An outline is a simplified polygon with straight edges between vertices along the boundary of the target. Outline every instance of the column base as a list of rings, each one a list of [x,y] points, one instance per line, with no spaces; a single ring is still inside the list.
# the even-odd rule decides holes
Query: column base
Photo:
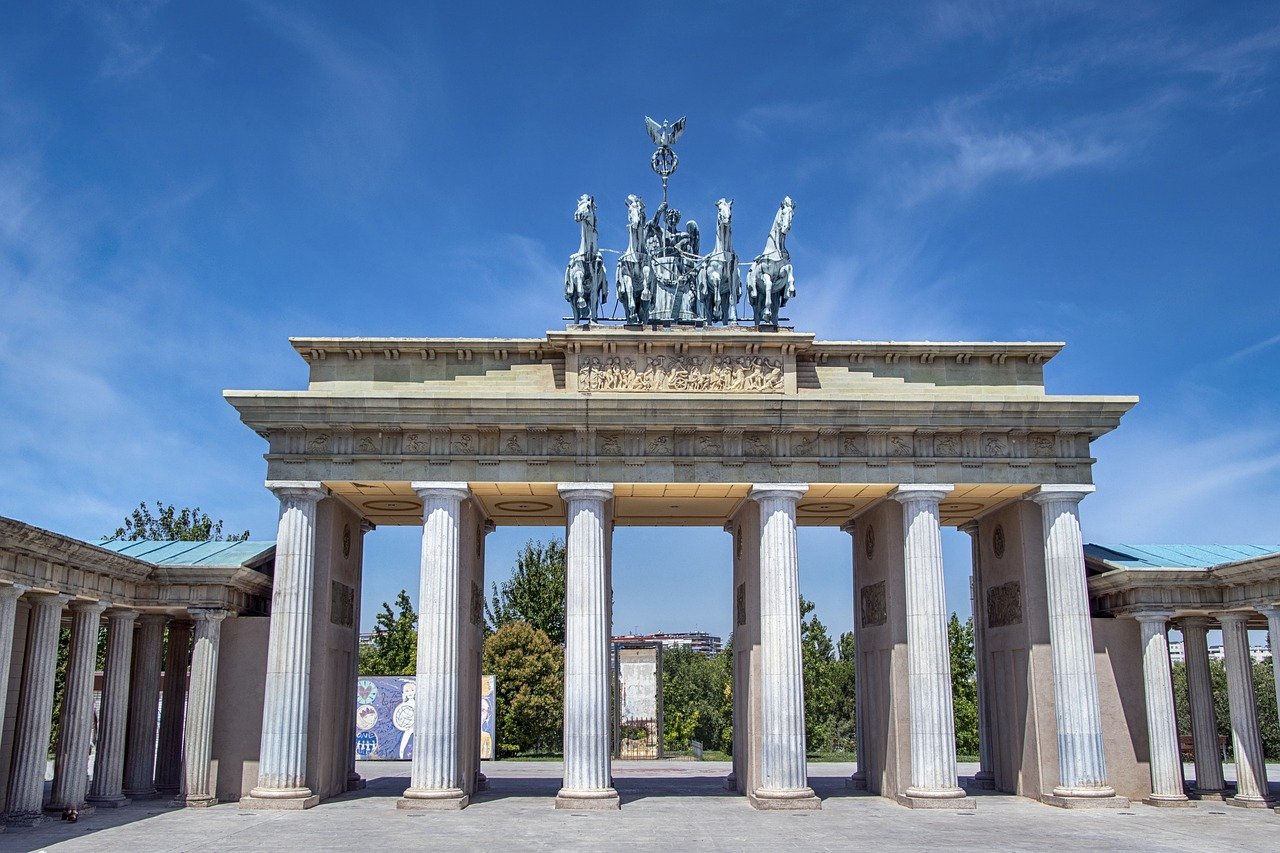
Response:
[[[180,795],[171,801],[171,806],[182,808],[207,808],[218,804],[219,800],[215,796],[199,797],[184,797]]]
[[[484,792],[490,790],[490,785],[488,777],[481,772],[477,771],[474,784],[475,791],[480,792]]]
[[[349,791],[364,790],[367,786],[367,781],[356,773],[351,776],[349,776],[346,785],[346,790]]]
[[[89,816],[96,812],[96,806],[88,803],[84,803],[78,806],[72,807],[76,814],[77,819]],[[64,805],[48,804],[44,806],[44,810],[47,814],[61,818],[67,812],[68,807]]]
[[[401,810],[442,810],[446,811],[461,810],[469,804],[469,798],[461,789],[417,790],[411,788],[405,792],[405,796],[396,801],[396,809]]]
[[[130,805],[132,799],[122,796],[117,797],[103,798],[90,797],[86,799],[88,803],[99,808],[121,808]]]
[[[1195,807],[1195,803],[1185,796],[1157,796],[1153,795],[1143,799],[1143,803],[1149,806],[1160,807]]]
[[[160,796],[159,792],[153,788],[149,788],[140,790],[126,789],[123,792],[124,795],[134,801],[143,801],[155,799]]]
[[[1039,802],[1056,807],[1070,809],[1118,809],[1129,808],[1131,804],[1130,800],[1113,794],[1109,796],[1066,796],[1058,794],[1055,788],[1055,793],[1041,797]]]
[[[977,808],[975,801],[968,797],[961,788],[931,789],[921,789],[909,787],[905,792],[896,796],[895,800],[901,805],[914,809],[972,810]]]
[[[3,823],[7,826],[28,827],[32,827],[44,824],[52,820],[52,818],[41,811],[36,812],[19,812],[7,813],[2,816]]]
[[[1225,804],[1238,807],[1245,808],[1263,809],[1266,808],[1276,808],[1278,804],[1277,800],[1269,798],[1257,797],[1258,798],[1234,796],[1225,800]]]
[[[239,800],[239,806],[244,809],[263,810],[304,810],[318,805],[320,800],[319,796],[304,788],[297,792],[284,792],[280,795],[263,796],[255,789]]]
[[[748,802],[754,808],[760,810],[820,810],[822,806],[821,801],[814,793],[811,788],[807,788],[792,790],[775,790],[761,789],[748,793]]]
[[[738,789],[736,777],[734,773],[730,773],[725,779],[723,783],[724,789],[728,791],[735,791]]]
[[[557,794],[554,805],[555,809],[576,810],[620,810],[620,799],[616,789],[611,788],[582,790],[562,788]]]
[[[848,788],[855,790],[866,791],[868,788],[866,773],[864,770],[858,769],[845,783]]]
[[[989,770],[980,770],[973,778],[975,786],[984,790],[994,790],[995,786],[994,773]]]
[[[1221,789],[1200,791],[1202,790],[1192,789],[1188,791],[1188,796],[1191,800],[1222,802],[1228,798],[1228,792]]]

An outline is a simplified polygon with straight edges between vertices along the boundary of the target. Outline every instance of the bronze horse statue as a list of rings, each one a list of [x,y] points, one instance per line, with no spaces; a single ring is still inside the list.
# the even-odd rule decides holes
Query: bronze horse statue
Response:
[[[598,244],[596,208],[593,196],[583,194],[579,200],[573,219],[581,224],[581,237],[579,250],[571,255],[565,275],[565,298],[572,305],[574,322],[581,324],[598,322],[600,308],[607,301],[608,287],[606,270]]]
[[[764,251],[752,262],[747,274],[748,298],[752,306],[756,325],[776,325],[778,312],[795,295],[794,276],[789,254],[785,245],[785,238],[791,227],[795,203],[787,196],[781,203],[772,225]]]

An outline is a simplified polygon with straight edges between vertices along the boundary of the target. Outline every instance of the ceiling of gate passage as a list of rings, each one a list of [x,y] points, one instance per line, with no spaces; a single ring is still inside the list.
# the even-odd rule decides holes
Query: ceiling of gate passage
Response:
[[[615,483],[614,518],[618,526],[723,526],[748,496],[751,484],[643,483]],[[470,489],[491,519],[499,525],[557,526],[565,522],[565,505],[558,494],[556,483],[470,482]],[[421,525],[422,503],[408,482],[370,481],[327,481],[324,485],[355,507],[365,518],[378,525]],[[798,524],[809,526],[837,526],[892,491],[894,484],[826,484],[814,483],[796,508]],[[946,525],[960,525],[991,508],[1029,492],[1034,486],[998,484],[958,484],[941,505],[941,522]]]

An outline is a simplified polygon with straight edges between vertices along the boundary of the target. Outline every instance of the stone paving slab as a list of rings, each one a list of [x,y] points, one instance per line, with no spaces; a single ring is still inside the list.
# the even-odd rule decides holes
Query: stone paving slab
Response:
[[[1084,849],[1160,851],[1254,851],[1277,848],[1280,816],[1270,811],[1234,808],[1220,803],[1202,803],[1191,809],[1162,809],[1136,804],[1126,810],[1066,811],[1005,795],[975,792],[975,811],[911,811],[883,798],[852,791],[843,784],[855,766],[847,764],[810,764],[811,784],[823,801],[821,811],[759,812],[722,788],[729,763],[680,761],[614,762],[615,784],[622,798],[621,812],[564,812],[552,808],[562,769],[558,762],[486,762],[484,768],[493,785],[462,812],[397,812],[394,801],[408,785],[408,762],[359,762],[368,787],[304,812],[249,812],[232,803],[207,809],[181,810],[165,808],[161,800],[101,811],[72,825],[59,821],[28,829],[12,828],[0,834],[0,850],[119,851],[146,853],[153,851],[353,851],[426,849],[434,851],[493,849],[536,850],[843,850],[872,846],[877,852],[929,848],[941,850],[1011,850]],[[960,773],[972,775],[977,767],[961,764]]]

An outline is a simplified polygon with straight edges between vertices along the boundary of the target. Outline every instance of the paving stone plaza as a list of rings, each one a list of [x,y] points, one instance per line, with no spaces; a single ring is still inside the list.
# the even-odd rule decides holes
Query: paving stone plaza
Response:
[[[1257,851],[1273,847],[1274,819],[1269,813],[1215,804],[1203,809],[1159,809],[1140,804],[1122,810],[1066,811],[972,788],[978,810],[908,812],[885,799],[852,790],[843,782],[855,768],[850,764],[811,764],[811,784],[824,803],[821,811],[758,812],[746,809],[721,784],[730,764],[723,762],[615,761],[615,782],[622,798],[622,812],[559,812],[545,808],[559,787],[562,768],[553,762],[486,762],[484,770],[496,784],[463,812],[387,811],[382,804],[401,795],[410,780],[407,762],[359,763],[369,786],[302,813],[249,811],[231,805],[184,813],[153,802],[100,813],[79,824],[49,823],[0,840],[14,850],[51,849],[97,853],[206,850],[243,851],[386,849],[476,850],[481,849],[602,850],[756,850],[801,849],[843,851],[872,840],[877,850],[919,850],[923,839],[934,849],[965,850],[1093,849],[1127,851]],[[959,765],[965,777],[976,775],[977,765]]]

